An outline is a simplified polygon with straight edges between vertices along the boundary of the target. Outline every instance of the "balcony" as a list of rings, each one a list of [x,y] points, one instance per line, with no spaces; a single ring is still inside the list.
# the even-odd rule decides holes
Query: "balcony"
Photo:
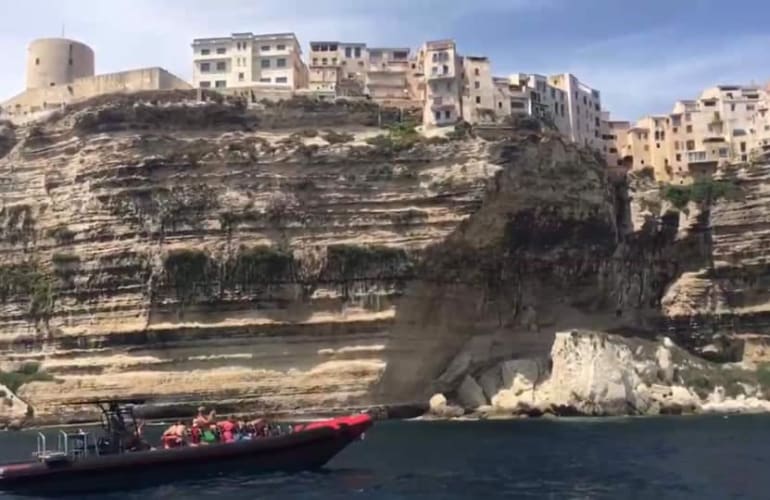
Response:
[[[451,97],[443,96],[433,97],[431,100],[431,109],[436,110],[449,109],[453,109],[457,107],[457,100]]]

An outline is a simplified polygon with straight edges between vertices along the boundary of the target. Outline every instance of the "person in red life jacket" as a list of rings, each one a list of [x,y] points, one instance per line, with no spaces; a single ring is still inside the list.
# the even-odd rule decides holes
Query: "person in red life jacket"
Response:
[[[236,428],[235,419],[232,415],[229,418],[225,420],[218,423],[219,431],[220,429],[221,442],[226,443],[231,443],[235,441],[235,432]]]
[[[164,449],[174,448],[183,446],[185,443],[185,439],[187,435],[187,427],[180,421],[178,421],[169,427],[163,434],[161,439],[163,444]]]
[[[194,423],[190,430],[190,446],[199,446],[201,443],[202,430],[198,425]]]

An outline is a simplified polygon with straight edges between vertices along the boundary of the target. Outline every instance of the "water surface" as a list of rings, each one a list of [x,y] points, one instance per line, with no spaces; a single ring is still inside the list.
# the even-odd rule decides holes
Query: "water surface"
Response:
[[[280,499],[388,499],[411,498],[429,499],[554,498],[648,499],[679,498],[697,499],[770,498],[770,416],[719,417],[693,417],[492,421],[478,422],[382,422],[374,427],[363,442],[355,443],[317,473],[271,475],[186,481],[149,489],[87,497],[114,499],[208,498],[249,499],[269,498]],[[34,445],[34,433],[0,433],[0,462],[25,456]]]

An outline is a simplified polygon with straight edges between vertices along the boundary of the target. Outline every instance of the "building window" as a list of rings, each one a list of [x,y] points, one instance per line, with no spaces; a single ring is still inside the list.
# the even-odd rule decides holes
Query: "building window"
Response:
[[[447,110],[445,112],[445,119],[449,120],[451,117],[451,111]]]
[[[209,81],[201,81],[199,85],[201,89],[202,88],[210,88],[211,86],[211,82]]]
[[[238,80],[240,81],[244,81],[245,77],[244,73],[238,73]]]
[[[276,46],[276,50],[281,51],[285,51],[286,49],[286,45],[284,44],[279,44]]]
[[[200,53],[202,54],[200,55],[209,55],[210,53],[210,49],[201,49]]]
[[[226,52],[226,48],[217,48],[216,51],[217,54],[225,54]]]
[[[481,98],[480,96],[476,96],[475,101],[476,99],[476,104],[481,104]]]
[[[318,60],[317,58],[313,58],[313,63],[314,67],[316,65],[318,65]]]
[[[215,87],[218,88],[225,88],[226,86],[226,81],[222,80],[219,80],[215,82]]]
[[[676,160],[677,162],[681,162],[681,158],[682,158],[681,154],[676,154]]]
[[[276,77],[275,82],[278,83],[287,83],[287,77]]]
[[[447,65],[443,65],[442,67],[444,76],[449,74],[449,67]]]
[[[261,68],[269,68],[271,67],[269,59],[261,59],[260,64]]]
[[[498,109],[502,109],[503,105],[504,104],[500,101],[498,101]]]
[[[271,78],[267,77],[265,78],[260,78],[260,83],[271,83]]]
[[[201,63],[200,66],[200,71],[203,72],[209,72],[210,70],[210,63]]]
[[[752,104],[747,104],[746,106],[746,110],[749,111],[753,111],[755,110],[755,106]]]
[[[332,65],[336,65],[337,63],[337,59],[336,57],[331,59],[331,63]]]
[[[270,45],[263,45],[260,50],[263,51],[270,51]]]
[[[693,129],[692,125],[687,125],[686,128],[686,133],[692,133]]]
[[[361,49],[360,47],[356,47],[354,51],[354,53],[356,58],[360,58],[361,56]]]
[[[740,150],[742,153],[746,152],[746,142],[741,142],[740,145]]]
[[[555,99],[556,97],[556,93],[554,88],[551,88],[551,95],[552,99]]]
[[[282,58],[280,58],[276,60],[276,67],[281,68],[287,67],[286,66],[286,59]]]
[[[565,115],[565,108],[563,102],[560,106],[560,113],[563,118]]]
[[[680,146],[680,145],[679,141],[675,141],[674,144],[674,149],[678,151]]]
[[[727,158],[729,154],[728,148],[719,148],[719,156],[722,158]]]
[[[480,74],[479,68],[475,68],[474,71],[475,76],[479,76]]]
[[[431,70],[431,74],[434,75],[436,75],[438,71],[438,68],[435,66],[433,66]]]
[[[216,67],[217,71],[222,71],[226,70],[226,63],[224,62],[217,62]]]
[[[686,147],[687,151],[691,151],[695,149],[695,142],[692,140],[688,140],[686,143]]]
[[[554,114],[557,115],[558,115],[559,111],[559,105],[558,103],[554,103]]]
[[[69,58],[68,61],[69,66],[72,66],[73,64],[73,59],[71,58]]]
[[[345,50],[345,57],[350,58],[352,57],[352,48],[350,47],[346,47]]]
[[[435,119],[436,121],[440,121],[441,119],[441,115],[440,111],[436,111],[435,114]]]
[[[328,65],[328,58],[323,58],[322,61],[322,65]]]
[[[480,83],[479,81],[475,81],[474,85],[475,89],[480,89]]]
[[[741,161],[743,162],[747,162],[748,156],[744,154],[745,155],[741,155]]]

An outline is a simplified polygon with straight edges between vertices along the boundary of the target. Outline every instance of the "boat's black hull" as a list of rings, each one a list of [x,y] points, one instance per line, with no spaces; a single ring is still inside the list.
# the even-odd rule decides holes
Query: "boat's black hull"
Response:
[[[367,426],[324,427],[282,436],[235,443],[131,453],[93,458],[57,464],[36,463],[19,466],[0,466],[0,491],[40,495],[72,494],[138,488],[175,481],[197,479],[221,475],[262,473],[280,471],[288,472],[318,469],[354,440],[358,439]]]

